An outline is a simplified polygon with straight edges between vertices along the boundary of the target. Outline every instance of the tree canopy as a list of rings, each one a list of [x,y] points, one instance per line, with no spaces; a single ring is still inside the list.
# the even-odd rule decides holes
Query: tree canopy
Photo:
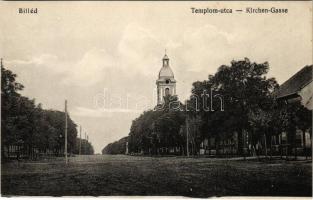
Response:
[[[1,128],[2,136],[1,140],[2,144],[2,154],[4,148],[13,145],[22,146],[24,151],[30,151],[34,148],[38,149],[41,152],[48,152],[46,151],[54,152],[55,155],[59,155],[64,153],[65,112],[53,110],[46,110],[42,108],[41,104],[36,104],[34,99],[30,99],[18,93],[25,87],[22,84],[17,82],[16,79],[17,75],[1,66],[1,110],[2,108],[1,117]],[[77,133],[76,125],[68,115],[68,153],[74,153],[75,149]]]

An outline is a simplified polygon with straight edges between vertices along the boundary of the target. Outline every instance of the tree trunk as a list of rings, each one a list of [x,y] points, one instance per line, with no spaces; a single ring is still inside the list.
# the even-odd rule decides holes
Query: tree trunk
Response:
[[[243,152],[244,160],[246,160],[246,156],[247,148],[244,148],[246,145],[246,144],[243,145],[243,151],[242,149]]]
[[[271,134],[271,140],[270,149],[271,153],[270,156],[270,160],[272,160],[273,152],[273,137]]]
[[[286,149],[286,160],[288,160],[288,151],[289,149],[287,144]]]
[[[305,160],[307,160],[307,156],[306,145],[306,137],[305,130],[302,130],[303,134],[303,152],[305,156]]]
[[[230,157],[233,157],[233,144],[231,144],[231,153]]]
[[[219,154],[219,141],[218,137],[216,137],[215,142],[215,147],[216,151],[215,156],[217,157]]]
[[[294,159],[297,160],[297,145],[295,141],[294,146]]]
[[[312,129],[310,129],[311,131],[309,131],[310,135],[310,148],[309,149],[311,153],[310,152],[311,156],[311,160],[312,159]]]
[[[237,150],[237,154],[240,156],[244,155],[245,157],[244,153],[243,148],[243,142],[244,144],[243,139],[243,131],[241,130],[237,132],[238,145]]]
[[[264,136],[264,140],[265,146],[264,144],[265,148],[265,156],[267,159],[268,154],[267,156],[267,139],[265,133]]]

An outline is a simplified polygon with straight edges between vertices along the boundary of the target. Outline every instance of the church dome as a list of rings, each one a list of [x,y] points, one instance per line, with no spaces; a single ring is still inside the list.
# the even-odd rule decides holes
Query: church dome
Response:
[[[163,58],[163,65],[159,73],[159,79],[164,78],[174,78],[174,74],[169,65],[169,59],[167,55],[165,54]]]
[[[162,77],[167,78],[174,78],[174,76],[173,72],[169,66],[163,66],[160,71],[159,74],[159,78],[164,78]]]

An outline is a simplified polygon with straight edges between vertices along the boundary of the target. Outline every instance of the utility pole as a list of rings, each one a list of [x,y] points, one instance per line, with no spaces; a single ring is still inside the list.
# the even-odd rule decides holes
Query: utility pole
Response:
[[[186,139],[187,137],[186,144],[186,152],[187,150],[186,154],[187,152],[187,157],[189,157],[189,126],[187,116],[186,117]]]
[[[87,135],[86,137],[87,133],[85,131],[85,136],[84,149],[84,154],[87,155]]]
[[[81,155],[81,140],[82,140],[81,136],[82,128],[80,124],[80,135],[79,139],[80,137],[79,144],[79,155]]]
[[[67,151],[67,125],[68,127],[67,120],[67,100],[65,100],[65,147],[64,151],[65,155],[65,163],[68,164]]]

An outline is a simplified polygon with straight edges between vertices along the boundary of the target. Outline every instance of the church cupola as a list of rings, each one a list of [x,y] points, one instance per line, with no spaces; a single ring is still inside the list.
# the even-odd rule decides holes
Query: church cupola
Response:
[[[156,82],[157,86],[157,104],[162,104],[164,101],[164,96],[171,95],[176,95],[176,81],[174,78],[174,74],[169,64],[169,58],[166,53],[165,54],[162,60],[162,67],[159,73],[159,74],[158,78]]]

